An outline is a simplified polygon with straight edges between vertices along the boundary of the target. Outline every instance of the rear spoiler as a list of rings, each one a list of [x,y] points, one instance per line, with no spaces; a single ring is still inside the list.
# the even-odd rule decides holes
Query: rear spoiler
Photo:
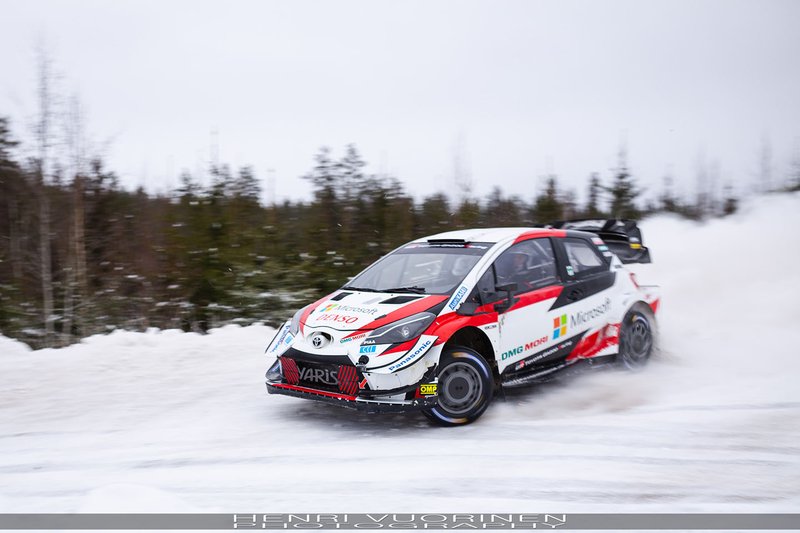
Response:
[[[634,220],[626,219],[577,219],[575,220],[559,221],[549,224],[554,228],[584,231],[596,234],[603,240],[610,250],[624,263],[651,263],[649,250],[643,244],[641,231]]]

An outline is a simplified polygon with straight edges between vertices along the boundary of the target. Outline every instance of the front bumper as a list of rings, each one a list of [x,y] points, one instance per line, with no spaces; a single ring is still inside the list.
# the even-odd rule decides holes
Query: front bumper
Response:
[[[407,400],[391,400],[367,399],[349,395],[313,389],[301,386],[284,383],[275,383],[267,381],[266,386],[269,394],[278,394],[315,400],[347,408],[354,409],[368,413],[395,413],[417,411],[434,407],[437,403],[437,396],[424,397]]]

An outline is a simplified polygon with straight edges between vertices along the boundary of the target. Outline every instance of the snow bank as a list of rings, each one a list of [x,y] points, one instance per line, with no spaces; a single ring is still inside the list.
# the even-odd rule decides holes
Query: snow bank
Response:
[[[757,198],[732,217],[698,224],[663,216],[643,222],[644,237],[656,263],[638,267],[640,282],[659,282],[664,293],[660,315],[662,351],[642,373],[601,372],[509,395],[505,402],[497,401],[478,423],[463,428],[433,429],[419,416],[369,416],[293,398],[266,396],[262,378],[269,362],[262,353],[274,332],[265,326],[225,327],[204,336],[173,331],[121,332],[91,338],[65,349],[30,352],[12,342],[0,341],[20,357],[1,357],[0,408],[0,512],[234,511],[265,512],[798,512],[800,508],[800,414],[798,301],[800,245],[790,232],[800,225],[800,195]]]
[[[11,357],[27,355],[32,349],[26,344],[16,340],[5,337],[0,334],[0,357]]]

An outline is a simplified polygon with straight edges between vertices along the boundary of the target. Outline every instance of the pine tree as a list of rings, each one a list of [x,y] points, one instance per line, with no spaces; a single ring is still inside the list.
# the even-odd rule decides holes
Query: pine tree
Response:
[[[0,332],[7,332],[13,325],[12,317],[19,313],[16,301],[21,298],[23,286],[22,233],[20,204],[23,192],[22,187],[23,176],[19,167],[13,159],[12,151],[19,143],[12,138],[7,118],[0,117],[0,200],[0,250]]]
[[[455,214],[454,223],[454,227],[461,229],[476,227],[481,224],[481,218],[482,216],[480,204],[476,201],[470,198],[464,198]]]
[[[619,155],[619,164],[617,169],[611,186],[605,187],[605,189],[611,196],[611,207],[610,205],[611,216],[620,219],[636,219],[640,218],[641,214],[635,203],[636,198],[642,193],[637,188],[627,167],[626,154],[625,150],[621,149]]]
[[[495,185],[487,200],[483,215],[484,219],[483,224],[486,226],[502,226],[511,227],[521,225],[523,201],[518,197],[504,198],[501,189]]]
[[[540,224],[546,224],[563,219],[563,206],[559,198],[559,194],[556,176],[552,175],[547,178],[545,190],[538,195],[535,199],[531,214],[535,223]]]
[[[418,213],[417,235],[428,235],[442,232],[449,228],[451,217],[451,213],[448,198],[444,193],[437,193],[424,199]]]
[[[603,190],[598,173],[592,173],[589,179],[588,196],[587,203],[583,215],[587,218],[605,218],[605,214],[601,210],[599,205],[600,201],[600,197]]]

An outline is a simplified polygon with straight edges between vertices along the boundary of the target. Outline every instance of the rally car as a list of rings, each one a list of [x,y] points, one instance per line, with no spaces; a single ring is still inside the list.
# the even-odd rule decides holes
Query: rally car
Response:
[[[543,228],[497,228],[453,231],[411,241],[378,260],[338,290],[301,309],[277,331],[266,352],[277,358],[266,374],[267,392],[324,401],[371,412],[420,411],[440,425],[462,425],[481,417],[498,391],[543,381],[581,361],[590,363],[614,361],[633,370],[642,367],[653,353],[655,342],[655,316],[660,300],[657,286],[641,286],[624,263],[650,263],[650,251],[642,245],[641,233],[635,222],[624,220],[588,220],[557,223]]]

